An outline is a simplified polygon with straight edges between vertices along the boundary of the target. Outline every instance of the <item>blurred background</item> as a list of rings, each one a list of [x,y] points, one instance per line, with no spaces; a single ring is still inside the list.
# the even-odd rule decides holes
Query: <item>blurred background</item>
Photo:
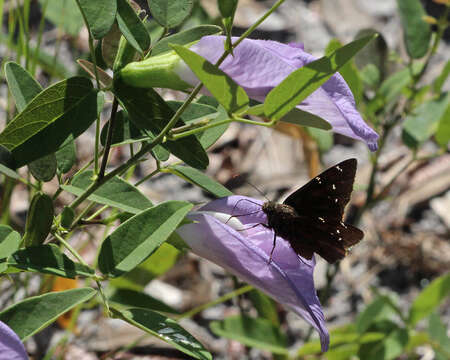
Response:
[[[249,37],[284,42],[302,42],[307,51],[318,57],[323,55],[334,38],[344,44],[369,31],[380,32],[379,37],[351,63],[358,76],[357,105],[367,122],[380,133],[386,132],[385,119],[398,116],[397,126],[390,127],[379,155],[369,153],[364,143],[324,131],[314,131],[288,124],[279,125],[276,130],[233,123],[209,152],[210,164],[207,173],[237,194],[263,198],[249,182],[271,199],[279,201],[324,169],[350,157],[358,158],[358,169],[351,203],[347,208],[348,221],[355,223],[365,231],[365,237],[338,266],[330,266],[319,258],[315,273],[316,283],[330,330],[352,324],[368,305],[385,295],[391,297],[399,309],[407,309],[419,292],[434,279],[450,271],[450,157],[448,145],[441,145],[432,135],[413,150],[405,143],[402,125],[405,113],[396,109],[411,98],[406,86],[396,93],[394,104],[385,104],[373,111],[374,99],[383,83],[407,65],[408,55],[404,44],[402,27],[396,0],[288,0]],[[89,57],[88,34],[74,1],[70,0],[2,0],[3,25],[0,37],[0,61],[17,60],[21,41],[16,8],[29,3],[29,29],[31,49],[36,49],[35,77],[44,87],[72,74],[87,75],[75,60]],[[51,348],[56,349],[54,355],[64,359],[173,359],[185,357],[165,344],[122,322],[102,317],[99,308],[81,313],[74,335],[66,332],[67,323],[62,319],[29,340],[26,347],[40,358]],[[159,255],[159,262],[147,261],[126,276],[114,281],[113,286],[143,291],[156,297],[181,312],[194,308],[219,297],[240,286],[239,280],[229,276],[224,270],[191,254],[181,254],[168,244]],[[269,351],[217,335],[206,326],[210,322],[243,311],[252,312],[252,295],[248,294],[205,310],[182,324],[220,359],[272,359],[274,355]],[[207,193],[166,172],[141,185],[140,190],[156,203],[173,199],[202,203],[210,200]],[[274,304],[289,349],[301,349],[302,344],[315,336],[304,320]],[[240,0],[232,33],[239,36],[273,5],[276,1]],[[446,30],[421,79],[416,84],[419,91],[440,75],[450,58],[450,31]],[[221,24],[216,0],[196,1],[191,15],[180,28],[184,29],[201,24]],[[17,229],[24,229],[29,196],[25,186],[17,185],[10,207],[11,221]],[[77,169],[92,158],[95,128],[77,138]],[[0,128],[14,113],[14,103],[9,99],[3,71],[0,76]],[[0,309],[25,296],[0,277]],[[418,346],[411,352],[393,358],[406,359],[439,359],[431,346]],[[421,2],[430,19],[441,16],[446,6],[430,0]],[[128,148],[116,147],[110,155],[110,166],[116,166],[128,156]],[[438,312],[441,324],[447,330],[450,323],[450,309],[448,298]],[[137,180],[154,170],[154,161],[140,163],[133,176]],[[102,238],[103,229],[94,229],[78,234],[80,240]],[[38,290],[41,279],[30,278],[26,292],[31,295]],[[85,247],[83,254],[88,261],[94,257],[96,245]],[[164,91],[165,99],[184,99],[184,94]],[[54,193],[58,185],[56,180],[45,184],[45,189]],[[399,315],[386,309],[382,315],[389,319],[396,319]],[[137,4],[148,14],[147,0],[135,0]],[[62,288],[78,286],[65,280],[55,285]],[[150,22],[148,28],[151,34],[158,34],[159,28]],[[450,83],[445,76],[441,92],[449,91]],[[70,338],[66,346],[58,348],[58,343],[65,337]],[[61,196],[61,207],[73,197]],[[367,201],[368,187],[373,191],[371,201]],[[374,160],[378,170],[373,171]]]

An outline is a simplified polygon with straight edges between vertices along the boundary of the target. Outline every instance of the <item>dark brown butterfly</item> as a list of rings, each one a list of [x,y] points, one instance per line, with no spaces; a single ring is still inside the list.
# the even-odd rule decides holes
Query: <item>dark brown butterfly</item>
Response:
[[[348,159],[328,169],[310,181],[292,194],[281,204],[270,201],[264,203],[262,209],[268,217],[268,227],[274,229],[274,247],[275,245],[275,234],[287,239],[295,252],[304,258],[311,259],[314,253],[318,254],[331,264],[345,257],[348,248],[358,243],[363,238],[364,234],[361,230],[342,221],[344,209],[350,198],[353,187],[357,164],[357,159]]]

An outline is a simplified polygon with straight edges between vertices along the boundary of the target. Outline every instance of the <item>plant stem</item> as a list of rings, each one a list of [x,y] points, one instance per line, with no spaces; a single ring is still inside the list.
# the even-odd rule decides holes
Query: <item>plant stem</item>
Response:
[[[58,239],[58,241],[62,243],[65,248],[82,264],[87,267],[89,267],[89,266],[84,260],[81,256],[65,239],[55,232],[55,233],[52,234]]]
[[[182,314],[178,317],[178,320],[185,318],[190,318],[203,311],[204,310],[229,300],[237,296],[241,295],[250,291],[254,289],[254,287],[250,285],[246,285],[234,291],[233,291],[205,304],[199,306],[193,309]]]
[[[104,154],[102,158],[102,161],[100,169],[98,176],[100,179],[104,177],[105,172],[107,164],[109,154],[112,142],[113,134],[114,132],[115,122],[118,106],[118,101],[116,97],[114,97],[111,113],[110,119],[108,123],[107,137],[106,141]]]

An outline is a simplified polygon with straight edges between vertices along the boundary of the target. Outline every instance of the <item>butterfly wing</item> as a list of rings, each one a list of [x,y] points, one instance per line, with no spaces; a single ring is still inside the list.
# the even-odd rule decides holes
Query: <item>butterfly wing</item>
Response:
[[[357,164],[357,159],[348,159],[328,169],[313,179],[289,196],[284,202],[284,204],[292,206],[299,215],[303,216],[307,214],[308,216],[326,219],[329,221],[341,222],[345,206],[349,202],[353,186]]]
[[[330,263],[333,263],[345,257],[348,248],[358,243],[364,236],[363,232],[359,229],[349,224],[341,222],[325,222],[313,219],[307,216],[299,216],[291,220],[290,227],[295,230],[291,231],[288,239],[290,244],[296,253],[305,258],[310,259],[314,251]]]

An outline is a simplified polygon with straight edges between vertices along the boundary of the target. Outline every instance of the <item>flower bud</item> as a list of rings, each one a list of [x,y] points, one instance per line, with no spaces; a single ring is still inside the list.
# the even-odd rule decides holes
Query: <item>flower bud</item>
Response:
[[[120,76],[123,81],[129,85],[137,87],[146,88],[158,87],[184,91],[194,87],[182,79],[179,74],[186,66],[179,56],[173,51],[169,51],[159,55],[150,57],[142,61],[129,63],[120,72]]]

